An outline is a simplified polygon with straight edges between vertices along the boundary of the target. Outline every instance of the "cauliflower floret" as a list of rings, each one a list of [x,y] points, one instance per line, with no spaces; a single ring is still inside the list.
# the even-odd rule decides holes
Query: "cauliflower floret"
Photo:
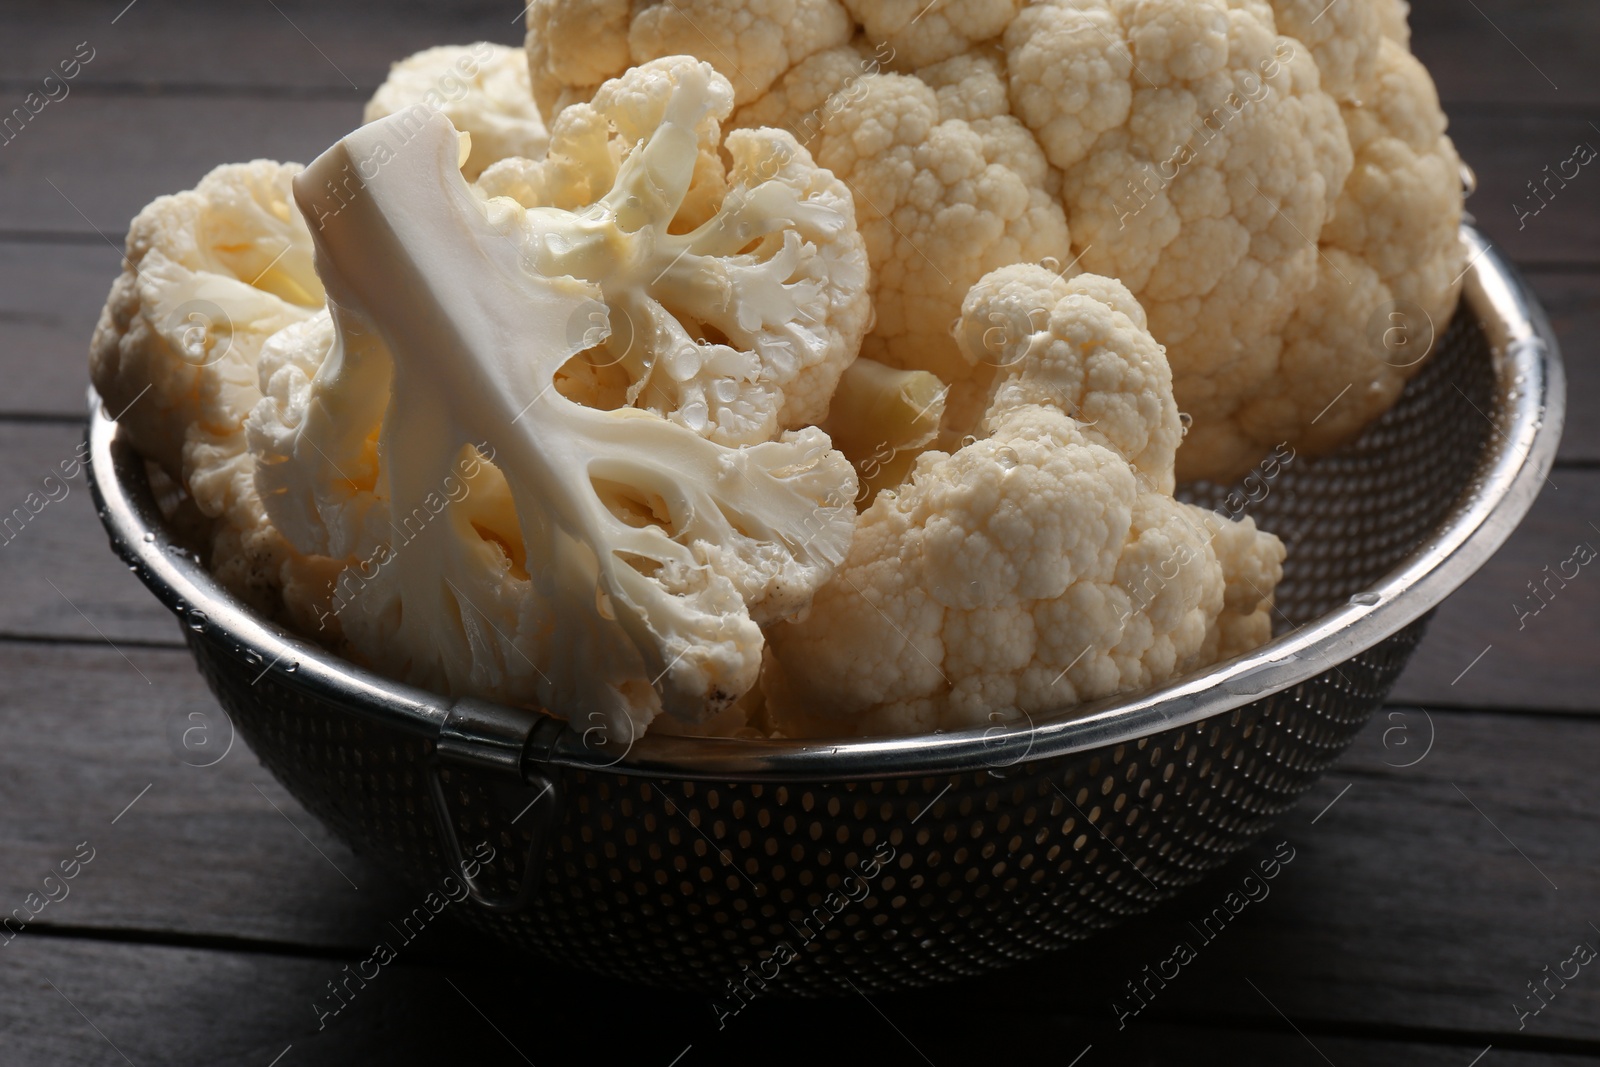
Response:
[[[844,0],[846,6],[872,42],[886,44],[895,50],[901,63],[909,68],[934,64],[961,55],[980,43],[992,40],[1001,34],[1024,6],[1025,0]]]
[[[740,13],[741,40],[768,42],[738,90],[734,124],[786,127],[854,193],[874,272],[875,324],[862,353],[894,367],[934,372],[952,388],[941,445],[949,447],[977,424],[984,384],[961,378],[965,365],[945,328],[978,277],[1009,262],[1053,263],[1066,276],[1082,269],[1121,279],[1140,300],[1172,366],[1178,403],[1193,417],[1195,432],[1178,461],[1180,477],[1231,481],[1277,442],[1316,452],[1340,445],[1393,398],[1406,376],[1383,368],[1373,380],[1372,344],[1318,343],[1315,330],[1342,317],[1344,337],[1363,327],[1389,298],[1413,301],[1443,328],[1457,297],[1464,252],[1449,232],[1460,216],[1460,186],[1433,179],[1452,152],[1442,139],[1443,119],[1424,71],[1398,73],[1407,38],[1403,0],[1398,0],[1072,0],[847,1],[850,26],[819,35],[815,19],[797,19],[793,32],[772,13],[795,14],[790,4],[750,5]],[[586,98],[593,89],[552,60],[576,25],[566,0],[551,0],[530,11],[528,52],[552,105]],[[690,10],[641,1],[604,6],[610,63],[638,54],[614,44]],[[732,71],[733,44],[684,32],[677,45]],[[1399,271],[1436,280],[1427,297],[1401,297],[1388,279]],[[1374,209],[1369,197],[1385,185],[1405,187],[1405,211]],[[1370,239],[1350,233],[1352,202],[1377,225]],[[1345,384],[1359,383],[1336,416],[1318,417]],[[1428,162],[1414,166],[1389,140]],[[1391,131],[1376,140],[1364,123]]]
[[[156,199],[130,225],[123,273],[114,283],[90,346],[91,378],[104,403],[135,447],[188,489],[199,511],[215,521],[208,563],[223,586],[261,611],[277,615],[282,568],[288,563],[299,577],[322,569],[321,560],[296,560],[268,521],[254,486],[254,461],[246,446],[243,422],[258,399],[256,356],[270,335],[313,317],[323,305],[323,288],[313,268],[310,234],[290,197],[290,184],[301,166],[260,160],[215,168],[192,190]]]
[[[400,112],[414,104],[422,104],[444,113],[457,129],[470,135],[470,153],[461,168],[470,181],[494,162],[511,157],[541,158],[548,143],[548,134],[532,95],[525,52],[521,49],[479,41],[473,45],[432,47],[393,64],[387,78],[365,107],[363,121],[369,123]]]
[[[755,443],[823,418],[840,375],[855,357],[870,320],[867,252],[855,225],[850,193],[787,133],[764,129],[734,131],[725,142],[732,165],[725,176],[717,149],[721,125],[732,106],[731,85],[707,65],[683,56],[647,62],[598,90],[592,103],[569,107],[556,122],[549,157],[543,161],[508,160],[489,169],[478,184],[484,193],[517,201],[532,224],[555,218],[557,234],[532,252],[545,272],[585,278],[599,285],[610,330],[569,367],[563,391],[594,406],[635,406],[657,412],[724,444]],[[657,130],[665,118],[686,138],[694,170],[674,177],[676,202],[666,211],[648,170],[630,163],[638,153],[659,153]],[[582,215],[578,227],[562,220],[572,211]]]
[[[1269,636],[1271,595],[1281,575],[1282,544],[1246,519],[1237,523],[1172,499],[1173,465],[1181,430],[1167,364],[1130,292],[1118,282],[1088,274],[1066,281],[1041,268],[1022,266],[986,278],[968,294],[957,335],[970,361],[992,360],[997,369],[980,439],[952,454],[924,452],[907,484],[878,498],[862,515],[846,563],[817,594],[807,616],[768,628],[776,667],[765,676],[766,715],[781,732],[893,734],[1013,720],[1118,692],[1147,687],[1247,649]]]
[[[260,360],[267,387],[248,424],[258,486],[275,523],[300,551],[346,560],[332,607],[352,652],[383,671],[442,692],[540,704],[583,723],[592,714],[635,733],[663,711],[691,724],[722,716],[755,684],[764,642],[758,625],[798,613],[844,556],[854,522],[855,471],[815,426],[736,448],[706,438],[682,420],[631,407],[603,410],[572,401],[555,384],[572,357],[626,329],[625,307],[657,363],[689,358],[659,338],[683,326],[641,296],[655,283],[734,337],[781,336],[795,310],[831,290],[807,273],[800,229],[848,234],[849,202],[804,200],[816,172],[802,156],[790,161],[806,179],[745,183],[745,168],[767,143],[753,135],[738,140],[725,213],[686,234],[669,230],[690,188],[703,136],[729,104],[727,84],[702,63],[667,59],[631,72],[572,122],[606,116],[618,140],[578,141],[615,165],[603,173],[615,187],[584,213],[482,196],[456,170],[457,132],[439,113],[415,109],[357,130],[320,157],[294,186],[303,213],[316,220],[317,266],[330,291],[329,314],[277,335]],[[726,402],[747,384],[737,363],[726,377],[695,364],[708,395]],[[558,121],[550,170],[531,173],[535,186],[571,160]],[[361,187],[330,206],[327,179],[354,172]]]
[[[535,0],[527,6],[527,52],[535,98],[547,116],[572,103],[588,100],[602,82],[622,75],[628,68],[671,55],[694,55],[708,62],[731,83],[739,102],[762,97],[774,80],[809,55],[845,43],[852,31],[850,16],[836,0]]]
[[[874,328],[862,346],[862,355],[899,368],[926,370],[957,386],[966,367],[949,334],[962,294],[989,270],[1014,262],[1039,260],[1070,246],[1065,218],[1058,201],[1058,179],[1027,129],[1004,111],[1005,93],[994,57],[947,61],[926,77],[872,72],[876,60],[854,48],[817,55],[788,76],[772,99],[747,107],[737,117],[738,123],[772,123],[797,132],[812,132],[818,162],[842,178],[855,195],[859,222],[873,267]]]
[[[1197,428],[1196,440],[1218,442],[1242,462],[1281,441],[1300,440],[1307,451],[1331,450],[1393,404],[1447,325],[1459,292],[1464,256],[1461,238],[1460,161],[1448,137],[1433,85],[1418,60],[1387,38],[1376,43],[1376,83],[1365,104],[1346,104],[1342,110],[1356,160],[1324,234],[1316,286],[1298,306],[1284,329],[1283,365],[1301,372],[1265,383],[1231,423]]]

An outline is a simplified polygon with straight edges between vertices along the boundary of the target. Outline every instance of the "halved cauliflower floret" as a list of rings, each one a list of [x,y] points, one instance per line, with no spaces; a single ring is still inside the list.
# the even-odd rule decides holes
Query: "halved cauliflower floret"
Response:
[[[1127,690],[1150,686],[1253,647],[1270,636],[1270,606],[1285,551],[1276,537],[1173,499],[1174,457],[1182,434],[1169,369],[1137,302],[1121,283],[1089,274],[1065,280],[1039,267],[1017,266],[987,276],[967,297],[957,334],[967,360],[996,367],[981,438],[953,453],[925,452],[900,490],[882,492],[861,517],[849,556],[803,618],[768,628],[775,663],[763,682],[770,724],[781,733],[896,734],[1008,721]]]
[[[531,207],[469,187],[457,169],[457,133],[441,114],[417,108],[359,129],[315,161],[294,188],[314,232],[331,314],[279,333],[261,359],[267,393],[249,420],[260,490],[275,523],[300,551],[346,560],[333,605],[350,650],[383,671],[442,692],[542,704],[581,723],[593,715],[635,732],[663,711],[691,724],[722,714],[756,683],[764,642],[759,625],[798,613],[844,556],[854,522],[855,471],[813,426],[736,447],[721,442],[740,412],[739,434],[773,434],[788,400],[761,377],[777,366],[793,381],[849,345],[824,324],[832,304],[851,304],[848,266],[829,279],[811,236],[849,239],[849,205],[797,149],[770,177],[757,170],[784,137],[740,136],[725,197],[710,217],[685,233],[673,230],[730,99],[726,82],[695,60],[666,60],[635,70],[557,123],[549,166],[518,169],[542,193],[582,155],[602,195]],[[557,388],[564,368],[580,353],[602,349],[631,328],[640,385],[703,389],[711,415],[588,406]],[[359,173],[362,185],[334,206],[326,204],[328,178]],[[686,323],[750,345],[742,349],[686,334]],[[796,347],[787,363],[777,355],[785,339]]]
[[[606,2],[588,44],[579,38],[578,0],[535,0],[529,11],[528,49],[537,94],[552,110],[589,98],[597,69],[609,73],[648,54],[670,25],[675,49],[693,52],[728,73],[738,95],[733,124],[787,128],[854,193],[873,268],[876,323],[863,354],[892,366],[934,372],[952,386],[942,443],[958,441],[981,417],[982,385],[958,377],[964,364],[946,331],[970,286],[991,269],[1022,260],[1116,276],[1138,297],[1172,365],[1177,401],[1195,422],[1179,461],[1179,476],[1229,481],[1279,442],[1317,453],[1340,445],[1389,404],[1418,364],[1394,359],[1363,332],[1368,322],[1402,302],[1420,334],[1429,319],[1442,331],[1455,306],[1465,254],[1457,235],[1462,195],[1441,113],[1426,74],[1406,53],[1405,4],[1397,0],[949,0],[810,0],[741,5],[737,19],[714,18],[730,0]]]
[[[365,107],[363,121],[369,123],[420,104],[442,112],[457,129],[470,136],[470,153],[461,168],[468,180],[476,178],[489,164],[511,157],[541,158],[550,138],[532,96],[525,53],[520,49],[482,41],[469,45],[446,45],[426,49],[393,64],[387,78]]]
[[[278,614],[281,571],[294,555],[267,520],[254,487],[254,458],[248,453],[243,423],[260,396],[255,361],[265,341],[278,331],[314,317],[323,304],[323,288],[313,267],[311,237],[290,196],[290,184],[301,166],[260,160],[215,168],[192,190],[158,198],[141,211],[129,228],[123,274],[115,281],[91,343],[90,376],[105,406],[137,449],[186,487],[199,511],[214,522],[208,562],[224,587],[263,612]],[[294,560],[296,574],[319,571],[318,560]]]
[[[711,66],[683,56],[646,63],[598,89],[593,101],[566,109],[555,123],[549,155],[544,161],[508,160],[491,167],[478,182],[484,194],[517,201],[532,228],[548,227],[552,235],[529,250],[543,273],[584,278],[599,285],[601,303],[590,318],[610,324],[563,373],[561,389],[595,407],[633,406],[654,411],[724,444],[756,443],[823,418],[840,375],[855,357],[871,317],[867,256],[848,190],[785,132],[767,129],[735,130],[724,142],[732,165],[726,172],[719,152],[720,125],[732,108],[732,88]],[[655,186],[656,174],[636,161],[641,155],[674,159],[669,189]],[[491,200],[492,211],[513,210],[505,200]],[[579,337],[593,324],[586,317],[576,324]]]

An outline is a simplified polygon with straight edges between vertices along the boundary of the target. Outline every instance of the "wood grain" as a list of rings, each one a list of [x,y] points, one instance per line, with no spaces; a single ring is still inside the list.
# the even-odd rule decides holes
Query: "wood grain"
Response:
[[[1496,556],[1440,607],[1427,635],[1397,687],[1396,700],[1443,705],[1600,711],[1600,694],[1595,685],[1595,649],[1600,646],[1600,557],[1585,565],[1569,564],[1581,544],[1600,552],[1600,471],[1558,468],[1529,515]],[[1573,421],[1594,420],[1592,399],[1574,408]],[[1563,583],[1560,572],[1577,575]]]
[[[260,765],[206,689],[186,650],[31,645],[0,642],[0,743],[7,772],[0,776],[0,805],[12,815],[0,846],[0,914],[19,905],[85,839],[96,852],[61,901],[47,905],[36,921],[53,926],[133,929],[346,947],[365,944],[385,913],[404,913],[394,888],[307,815]]]
[[[668,996],[634,996],[619,1004],[618,991],[558,972],[418,968],[401,959],[381,973],[319,1032],[311,1004],[341,972],[342,964],[217,951],[17,940],[0,975],[0,1025],[12,1062],[91,1065],[128,1062],[178,1067],[219,1064],[304,1065],[483,1063],[586,1067],[597,1062],[660,1065],[871,1063],[884,1065],[1036,1062],[1067,1065],[1089,1045],[1082,1020],[1066,1013],[997,1013],[972,1006],[950,1013],[942,1001],[891,998],[752,1008],[719,1032],[707,1005]],[[1312,1033],[1303,1038],[1279,1020],[1274,1028],[1146,1026],[1115,1040],[1101,1038],[1080,1064],[1156,1065],[1225,1062],[1232,1067],[1274,1067],[1330,1061],[1344,1067],[1408,1064],[1424,1067],[1463,1067],[1485,1047],[1432,1038],[1366,1040]],[[1588,1058],[1497,1048],[1485,1067],[1572,1067]]]
[[[63,481],[61,464],[73,461],[84,434],[79,426],[0,422],[0,590],[0,634],[119,642],[131,640],[175,645],[179,639],[173,618],[111,552],[95,512],[85,474]]]
[[[157,96],[84,96],[66,98],[56,111],[46,107],[13,142],[0,147],[0,182],[7,192],[0,202],[0,230],[27,234],[68,232],[89,237],[101,235],[120,249],[130,218],[156,196],[191,188],[210,170],[221,163],[262,158],[307,162],[360,122],[362,100],[347,101]]]
[[[1600,80],[1594,64],[1592,45],[1600,31],[1600,10],[1589,0],[1472,0],[1411,0],[1412,48],[1429,69],[1446,104],[1469,103],[1504,108],[1510,104],[1527,111],[1585,106],[1600,101]]]
[[[95,91],[181,91],[194,88],[294,93],[364,101],[385,77],[390,63],[433,45],[487,40],[516,45],[524,39],[518,4],[488,0],[453,0],[451,4],[354,2],[320,3],[315,0],[276,0],[271,4],[220,5],[188,0],[137,3],[112,23],[129,0],[69,0],[44,7],[12,3],[6,14],[8,32],[0,43],[0,68],[7,84],[23,89],[56,68],[84,40],[96,50],[72,84],[86,95]]]
[[[0,377],[7,385],[0,393],[0,419],[7,415],[83,417],[89,343],[108,290],[121,269],[120,243],[116,248],[93,236],[88,244],[0,242]]]

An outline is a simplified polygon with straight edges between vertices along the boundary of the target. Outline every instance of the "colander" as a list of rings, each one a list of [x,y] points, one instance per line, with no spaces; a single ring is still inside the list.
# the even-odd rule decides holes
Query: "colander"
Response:
[[[238,731],[291,793],[347,843],[424,892],[467,867],[471,905],[449,909],[511,947],[617,978],[689,991],[826,995],[910,987],[972,975],[1039,955],[1145,912],[1200,880],[1258,837],[1341,755],[1398,678],[1434,607],[1473,573],[1508,536],[1540,491],[1557,449],[1564,407],[1564,377],[1551,327],[1522,280],[1489,241],[1465,226],[1470,258],[1461,308],[1396,406],[1345,450],[1236,487],[1190,486],[1190,500],[1247,511],[1289,545],[1274,640],[1252,653],[1157,688],[992,728],[901,738],[789,741],[609,737],[597,726],[472,699],[450,701],[369,673],[251,613],[217,588],[198,559],[165,530],[143,463],[94,400],[89,431],[94,492],[113,547],[178,618],[197,664]]]

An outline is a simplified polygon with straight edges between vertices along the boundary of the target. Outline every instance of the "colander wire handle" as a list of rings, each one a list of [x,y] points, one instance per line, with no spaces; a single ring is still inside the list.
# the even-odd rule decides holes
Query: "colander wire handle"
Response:
[[[529,758],[530,740],[565,725],[538,713],[467,698],[450,705],[427,765],[427,778],[445,858],[452,872],[459,872],[474,903],[491,912],[512,914],[526,910],[533,900],[555,830],[562,818],[562,796],[558,771]],[[503,806],[517,812],[506,822],[506,831],[514,840],[519,825],[527,827],[529,837],[513,892],[496,894],[486,888],[480,875],[469,872],[490,862],[475,854],[470,857],[461,845],[455,808],[451,801],[451,786],[468,775],[486,781]]]

